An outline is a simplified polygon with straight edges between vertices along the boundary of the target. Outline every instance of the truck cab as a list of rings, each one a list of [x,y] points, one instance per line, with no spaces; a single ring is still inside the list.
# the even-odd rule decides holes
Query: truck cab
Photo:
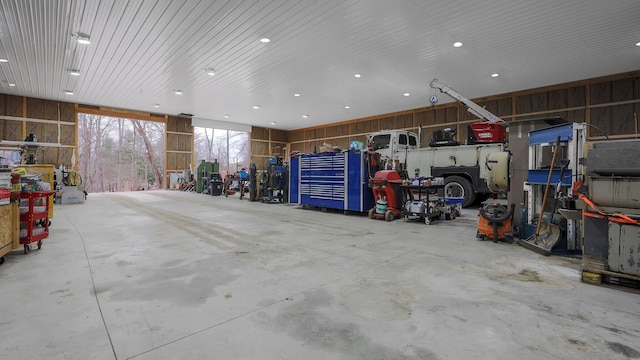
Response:
[[[385,164],[385,168],[393,169],[398,165],[404,163],[405,157],[403,151],[409,149],[415,149],[419,148],[419,142],[418,135],[412,132],[404,130],[385,130],[371,134],[368,139],[368,151],[380,154],[382,160]]]

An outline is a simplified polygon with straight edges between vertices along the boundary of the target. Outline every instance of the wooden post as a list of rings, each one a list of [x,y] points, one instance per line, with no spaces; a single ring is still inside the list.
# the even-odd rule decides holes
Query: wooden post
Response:
[[[11,224],[12,228],[11,232],[12,236],[12,248],[17,249],[20,245],[20,218],[19,205],[19,201],[14,201],[10,204],[11,208]]]

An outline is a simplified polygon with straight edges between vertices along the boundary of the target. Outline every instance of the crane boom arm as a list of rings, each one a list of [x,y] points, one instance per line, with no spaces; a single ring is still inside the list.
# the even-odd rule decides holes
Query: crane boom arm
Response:
[[[478,117],[485,120],[490,123],[502,123],[505,121],[500,118],[477,104],[456,91],[449,86],[442,83],[437,79],[433,79],[430,84],[431,88],[439,89],[443,93],[445,93],[460,102],[464,103],[467,107],[468,111]]]

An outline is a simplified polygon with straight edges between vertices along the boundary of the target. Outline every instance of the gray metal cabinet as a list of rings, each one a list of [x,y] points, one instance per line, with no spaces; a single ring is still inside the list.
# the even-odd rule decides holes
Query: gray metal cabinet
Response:
[[[632,275],[640,276],[640,226],[623,224],[610,222],[608,236],[609,242],[608,265],[610,270]]]

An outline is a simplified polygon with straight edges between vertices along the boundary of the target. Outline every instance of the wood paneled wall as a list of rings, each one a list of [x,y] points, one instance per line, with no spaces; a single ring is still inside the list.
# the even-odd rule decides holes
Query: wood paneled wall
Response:
[[[14,141],[24,141],[28,134],[34,134],[38,142],[45,143],[58,143],[62,146],[50,147],[41,147],[38,152],[38,161],[43,164],[66,165],[72,165],[71,160],[76,144],[76,131],[77,117],[75,111],[74,104],[62,102],[4,94],[0,94],[0,139]]]
[[[168,116],[166,122],[166,160],[165,169],[166,175],[165,184],[169,187],[169,173],[181,173],[185,169],[191,169],[195,171],[196,165],[194,161],[194,130],[190,118]]]
[[[640,70],[627,73],[476,99],[474,101],[507,121],[559,115],[566,120],[576,122],[586,122],[596,127],[589,130],[589,139],[603,139],[602,130],[611,138],[639,138],[640,86]],[[40,142],[57,142],[59,121],[61,146],[42,153],[41,163],[70,164],[71,155],[76,146],[77,111],[84,112],[165,122],[167,126],[167,152],[165,169],[166,173],[181,171],[193,164],[193,129],[191,119],[123,110],[89,106],[4,94],[0,94],[0,139],[21,141],[30,133],[35,133]],[[475,117],[466,111],[464,105],[451,103],[432,107],[427,107],[290,131],[258,127],[253,127],[251,135],[251,160],[260,170],[267,167],[268,157],[277,154],[285,157],[292,151],[312,153],[325,144],[347,149],[351,141],[365,141],[367,134],[384,129],[406,129],[416,131],[419,126],[423,126],[422,143],[426,144],[434,131],[448,127],[457,127],[459,140],[465,140],[467,124],[476,121]]]
[[[135,111],[61,102],[4,94],[0,94],[0,140],[22,141],[31,133],[36,135],[38,142],[51,143],[56,143],[60,140],[61,147],[41,147],[38,163],[47,164],[74,166],[71,162],[72,155],[77,148],[77,113],[85,113],[166,123],[166,141],[165,172],[166,178],[170,172],[180,172],[184,169],[188,169],[193,162],[193,129],[190,118],[176,117]],[[164,184],[168,184],[167,178]]]
[[[266,169],[268,166],[268,158],[271,156],[278,155],[286,158],[290,150],[287,147],[287,143],[288,139],[286,131],[252,126],[250,151],[251,157],[251,162],[255,164],[258,170]]]
[[[632,72],[591,79],[570,83],[475,99],[476,103],[507,121],[556,116],[572,122],[586,122],[597,127],[589,129],[589,138],[594,140],[604,138],[599,128],[611,138],[640,138],[638,114],[640,110],[640,70]],[[348,149],[349,142],[355,140],[364,142],[367,134],[385,129],[404,129],[416,131],[422,126],[422,144],[427,144],[434,131],[449,127],[457,128],[458,140],[464,141],[467,135],[466,125],[478,120],[475,116],[468,112],[463,104],[450,103],[442,105],[415,109],[320,126],[288,131],[289,150],[312,153],[325,143]]]

